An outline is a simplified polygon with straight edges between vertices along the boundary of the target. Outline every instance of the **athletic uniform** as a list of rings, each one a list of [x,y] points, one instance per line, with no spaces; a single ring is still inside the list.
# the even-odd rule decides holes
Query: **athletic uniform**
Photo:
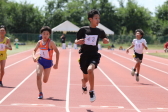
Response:
[[[143,52],[144,46],[142,44],[143,42],[146,47],[147,45],[147,43],[145,39],[141,38],[140,40],[136,39],[135,40],[134,38],[132,43],[134,46],[135,59],[139,59],[141,62],[143,58]]]
[[[44,68],[44,69],[49,68],[53,66],[52,55],[53,57],[53,49],[49,49],[49,44],[51,40],[49,38],[44,46],[41,39],[40,42],[40,56],[38,60],[38,63],[42,65]]]
[[[0,60],[6,60],[7,58],[7,52],[6,54],[7,50],[5,47],[7,42],[8,37],[5,37],[3,41],[1,42],[0,43]]]
[[[164,45],[164,51],[167,52],[168,48],[168,43],[167,41]]]
[[[100,52],[99,54],[98,51],[98,46],[99,38],[103,39],[106,38],[107,38],[104,31],[102,29],[96,28],[92,28],[89,26],[85,26],[81,28],[77,33],[77,40],[82,39],[86,40],[84,41],[86,42],[82,45],[81,46],[81,50],[80,48],[79,53],[81,53],[80,58],[80,62],[79,60],[81,70],[82,70],[84,74],[88,74],[87,70],[89,65],[92,63],[96,66],[94,67],[97,68],[97,66],[99,63],[101,56]]]

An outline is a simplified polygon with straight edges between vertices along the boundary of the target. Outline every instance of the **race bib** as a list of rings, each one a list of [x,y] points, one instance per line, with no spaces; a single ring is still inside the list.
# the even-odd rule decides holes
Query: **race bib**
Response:
[[[143,50],[142,42],[138,43],[135,44],[135,49],[139,51]]]
[[[49,55],[48,50],[40,50],[40,56],[44,58],[49,59]]]
[[[85,44],[87,45],[91,45],[96,46],[97,38],[98,40],[98,35],[86,35],[85,40]]]
[[[5,44],[0,44],[0,51],[5,51]]]

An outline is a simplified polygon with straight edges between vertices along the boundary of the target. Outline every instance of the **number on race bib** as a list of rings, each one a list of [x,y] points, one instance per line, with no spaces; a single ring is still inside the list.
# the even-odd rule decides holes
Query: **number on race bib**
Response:
[[[0,51],[4,51],[5,49],[5,44],[0,44]]]
[[[40,50],[40,56],[47,59],[49,58],[49,55],[48,50]]]
[[[95,46],[97,42],[98,36],[99,35],[86,35],[85,40],[85,44],[87,45],[91,45]]]

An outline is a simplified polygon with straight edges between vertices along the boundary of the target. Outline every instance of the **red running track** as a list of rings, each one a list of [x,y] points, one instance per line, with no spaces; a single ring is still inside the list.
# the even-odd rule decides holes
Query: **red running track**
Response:
[[[135,81],[135,77],[131,76],[130,72],[135,63],[132,58],[131,53],[127,54],[123,51],[115,50],[110,50],[104,49],[99,51],[102,55],[102,57],[99,66],[95,71],[95,91],[97,99],[92,104],[89,100],[89,94],[82,94],[81,85],[82,72],[79,67],[78,61],[79,57],[78,50],[70,49],[60,49],[60,55],[59,68],[56,70],[52,69],[48,82],[43,85],[44,99],[42,100],[37,99],[38,95],[38,91],[36,85],[36,72],[35,74],[36,63],[34,63],[31,56],[32,52],[31,50],[18,54],[8,57],[5,70],[5,74],[3,82],[5,87],[0,87],[0,112],[64,112],[147,112],[168,111],[168,72],[167,68],[168,64],[168,60],[145,54],[143,62],[140,73],[140,81],[138,82]]]

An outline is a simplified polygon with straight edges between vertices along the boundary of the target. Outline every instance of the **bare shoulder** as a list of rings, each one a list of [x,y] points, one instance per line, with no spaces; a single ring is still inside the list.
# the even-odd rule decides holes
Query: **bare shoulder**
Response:
[[[55,45],[55,43],[52,39],[50,42],[51,45]]]

